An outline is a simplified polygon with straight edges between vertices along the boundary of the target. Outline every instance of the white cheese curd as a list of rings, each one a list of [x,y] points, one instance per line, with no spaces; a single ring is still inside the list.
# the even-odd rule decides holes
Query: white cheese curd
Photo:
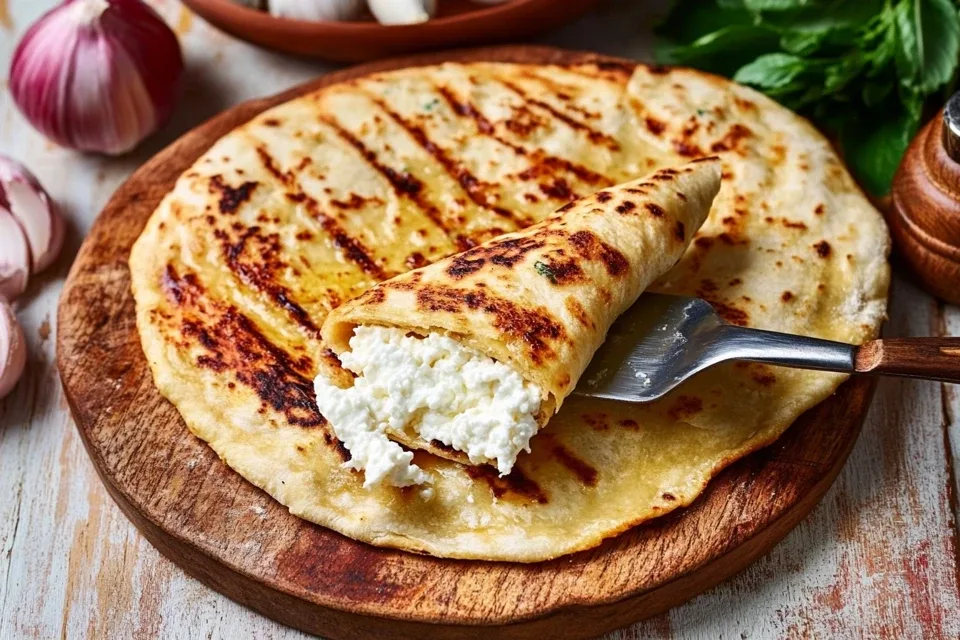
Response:
[[[340,355],[342,366],[358,375],[353,386],[342,390],[321,375],[314,381],[318,407],[351,454],[350,467],[364,470],[367,488],[385,481],[397,487],[429,482],[429,476],[412,462],[413,454],[387,438],[386,429],[400,430],[409,425],[426,441],[437,440],[466,454],[474,464],[495,462],[500,474],[509,473],[521,451],[529,451],[529,442],[538,427],[535,417],[540,407],[542,392],[538,386],[523,379],[517,371],[446,336],[432,333],[422,338],[407,335],[405,330],[376,326],[358,326],[350,340],[350,351]]]

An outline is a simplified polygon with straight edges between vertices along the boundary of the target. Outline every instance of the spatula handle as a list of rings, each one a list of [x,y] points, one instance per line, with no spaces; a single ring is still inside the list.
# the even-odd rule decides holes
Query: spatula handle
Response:
[[[912,377],[947,382],[960,383],[960,338],[934,338],[897,338],[877,340],[865,343],[857,351],[855,358],[855,370],[859,373]]]

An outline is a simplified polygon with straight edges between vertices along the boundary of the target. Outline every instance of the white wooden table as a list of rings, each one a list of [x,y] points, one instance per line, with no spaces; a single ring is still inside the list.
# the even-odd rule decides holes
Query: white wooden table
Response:
[[[149,156],[188,129],[226,107],[252,97],[271,94],[320,74],[331,67],[265,52],[221,34],[172,0],[151,1],[181,36],[188,65],[185,99],[170,125],[134,153],[119,159],[83,156],[54,146],[26,126],[7,93],[5,74],[19,34],[56,0],[0,0],[0,151],[20,159],[37,173],[69,218],[70,232],[64,255],[51,271],[34,280],[17,308],[31,347],[28,372],[11,396],[0,402],[0,639],[69,637],[74,638],[298,638],[304,635],[257,615],[191,579],[152,548],[126,519],[104,491],[84,451],[65,402],[54,364],[55,315],[60,287],[81,240],[112,191]],[[960,591],[958,587],[956,451],[960,450],[960,388],[935,383],[883,380],[861,437],[835,485],[809,517],[774,550],[742,574],[669,613],[613,634],[611,638],[933,637],[960,638]],[[649,56],[648,7],[636,0],[611,0],[601,12],[545,39],[548,43],[638,58]],[[888,335],[960,335],[960,310],[937,303],[899,274],[895,281]]]

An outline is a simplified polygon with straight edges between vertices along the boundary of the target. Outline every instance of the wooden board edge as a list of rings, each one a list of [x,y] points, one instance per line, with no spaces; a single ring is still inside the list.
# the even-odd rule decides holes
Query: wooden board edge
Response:
[[[417,640],[428,637],[438,640],[486,640],[492,638],[508,638],[512,640],[541,640],[545,636],[558,640],[585,638],[603,634],[663,613],[690,600],[744,570],[775,546],[808,515],[834,483],[857,441],[857,436],[848,438],[833,465],[809,493],[761,531],[729,552],[653,590],[627,596],[611,602],[584,602],[556,607],[541,614],[507,622],[492,620],[476,624],[441,623],[420,619],[391,617],[324,606],[268,586],[252,576],[224,564],[190,542],[165,529],[140,512],[96,461],[99,457],[84,431],[78,428],[83,444],[109,494],[137,530],[166,558],[204,585],[261,614],[284,625],[336,640],[360,640],[377,637]],[[863,394],[855,431],[859,435],[877,386],[876,378],[868,378]],[[222,569],[217,572],[204,571],[203,566],[212,561]],[[73,397],[65,392],[71,413],[75,412]],[[849,380],[836,392],[841,395]],[[745,457],[732,462],[727,468],[734,466]]]

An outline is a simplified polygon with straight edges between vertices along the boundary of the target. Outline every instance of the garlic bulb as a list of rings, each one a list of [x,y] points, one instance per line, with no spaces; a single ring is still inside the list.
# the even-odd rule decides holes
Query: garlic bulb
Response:
[[[46,268],[54,262],[62,246],[64,233],[64,222],[50,198],[36,177],[20,163],[0,154],[0,210],[10,215],[20,230],[29,252],[30,259],[28,265],[31,272],[36,273]],[[8,232],[7,237],[11,242],[16,242]]]
[[[415,24],[425,22],[435,15],[437,4],[436,0],[368,0],[368,5],[375,18],[383,25],[396,25]]]
[[[293,19],[311,21],[349,21],[362,15],[364,4],[363,0],[269,0],[268,6],[270,13],[276,16]]]
[[[31,266],[29,246],[21,228],[11,213],[0,207],[0,301],[9,300],[14,300],[26,290],[29,279]]]
[[[9,83],[14,100],[24,115],[40,132],[61,145],[81,150],[117,154],[129,151],[166,121],[174,107],[183,66],[182,56],[176,36],[155,12],[140,0],[68,0],[40,18],[26,33],[14,52]]]
[[[27,349],[22,330],[16,319],[11,306],[5,300],[0,300],[0,398],[6,397],[13,388],[23,373],[26,363]]]

